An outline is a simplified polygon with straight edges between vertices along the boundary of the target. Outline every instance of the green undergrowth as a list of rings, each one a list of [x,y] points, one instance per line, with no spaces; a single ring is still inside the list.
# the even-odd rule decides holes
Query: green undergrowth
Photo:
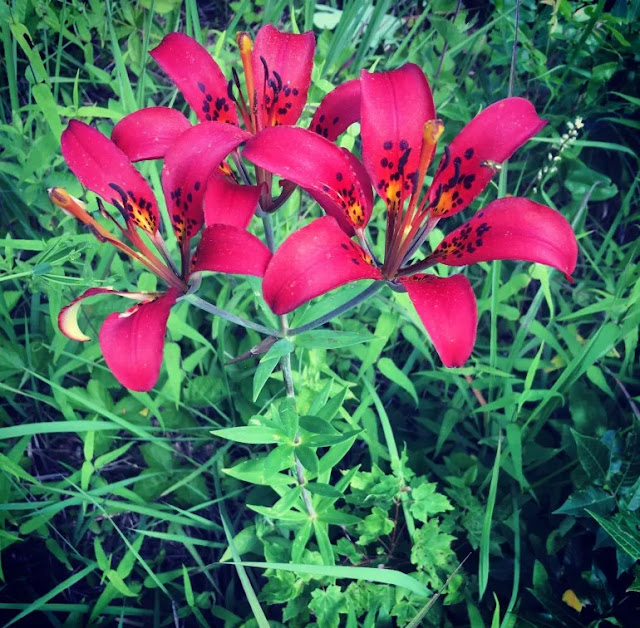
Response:
[[[629,626],[640,609],[640,484],[638,330],[640,323],[640,261],[638,239],[638,2],[520,2],[517,55],[511,72],[516,2],[334,2],[147,0],[132,2],[3,0],[0,4],[0,202],[0,618],[5,625],[84,626],[93,624],[263,626]],[[79,118],[108,134],[118,119],[145,105],[187,106],[147,53],[170,31],[182,30],[207,45],[227,76],[238,61],[234,33],[269,23],[298,32],[313,28],[318,44],[306,120],[329,89],[365,69],[389,70],[409,61],[419,64],[430,80],[446,143],[483,107],[512,93],[530,99],[549,125],[520,151],[467,214],[500,194],[524,195],[560,210],[574,226],[581,250],[573,284],[546,267],[514,262],[483,263],[467,269],[479,303],[478,341],[471,359],[464,368],[444,370],[405,295],[384,291],[325,327],[276,343],[264,357],[228,363],[261,342],[261,336],[182,303],[171,313],[161,379],[151,393],[127,393],[106,369],[97,342],[71,343],[55,324],[59,309],[91,285],[155,290],[155,277],[121,259],[49,203],[46,188],[60,185],[79,198],[85,194],[61,158],[59,139],[68,119]],[[247,319],[271,326],[278,323],[261,299],[259,281],[210,276],[198,295]],[[319,209],[297,191],[273,219],[277,242]],[[356,284],[299,309],[290,322],[292,328],[314,319],[360,292]],[[94,340],[109,302],[84,305],[81,325]],[[297,403],[285,398],[278,360],[291,355]],[[160,164],[146,161],[141,167],[161,199]],[[352,127],[340,143],[359,151],[358,128]],[[382,206],[375,205],[373,232],[383,232]],[[302,472],[307,499],[294,479]]]

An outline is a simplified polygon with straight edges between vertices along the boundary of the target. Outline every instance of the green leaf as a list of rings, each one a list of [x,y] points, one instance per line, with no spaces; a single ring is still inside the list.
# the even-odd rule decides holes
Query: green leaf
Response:
[[[358,545],[366,545],[378,539],[382,536],[390,535],[395,525],[393,521],[387,517],[387,512],[378,506],[374,506],[371,513],[357,525],[356,530],[360,535],[356,543]]]
[[[582,435],[571,428],[571,433],[576,443],[578,458],[582,466],[590,480],[595,481],[604,482],[607,478],[611,457],[611,453],[608,447],[598,439]]]
[[[331,566],[293,563],[255,562],[239,562],[238,564],[247,567],[282,570],[300,574],[309,574],[315,576],[324,576],[368,581],[386,584],[404,588],[421,597],[429,597],[430,591],[417,580],[406,574],[392,569],[382,569],[366,567]]]
[[[299,420],[299,427],[314,434],[330,434],[334,435],[339,433],[328,421],[316,416],[302,416]]]
[[[294,345],[288,340],[283,338],[274,343],[273,345],[261,359],[259,364],[255,372],[253,380],[253,401],[255,402],[267,381],[283,356],[291,353],[294,349]]]
[[[347,612],[347,599],[338,585],[332,585],[323,589],[317,588],[311,592],[312,601],[309,605],[309,609],[313,612],[316,617],[317,625],[328,628],[337,628],[340,624],[340,619],[339,614]]]
[[[307,483],[305,487],[310,493],[315,494],[322,496],[334,498],[338,498],[342,497],[342,493],[337,489],[331,485],[322,483],[313,482],[311,483]]]
[[[447,497],[435,491],[437,487],[436,483],[424,483],[413,489],[410,496],[411,500],[410,510],[414,517],[420,521],[425,522],[433,515],[454,509]]]
[[[312,449],[303,445],[298,445],[295,450],[299,460],[305,468],[311,473],[315,475],[318,473],[319,463],[316,452]]]
[[[352,430],[342,434],[338,433],[334,435],[328,434],[317,434],[303,437],[300,442],[310,447],[329,447],[349,440],[361,433],[363,430]]]
[[[297,346],[307,349],[329,349],[342,348],[368,342],[375,337],[367,332],[341,332],[329,330],[313,330],[315,331],[305,332],[293,337],[293,340]]]
[[[640,518],[634,513],[618,513],[612,518],[606,518],[590,510],[587,511],[606,533],[613,539],[617,546],[630,556],[636,561],[640,559]]]
[[[247,444],[279,444],[288,438],[279,430],[273,428],[262,426],[239,426],[241,427],[225,428],[211,431],[212,435],[235,442]]]
[[[400,369],[396,365],[390,358],[383,357],[378,360],[377,366],[379,370],[383,375],[410,394],[417,408],[419,402],[417,393],[414,385],[406,374]]]

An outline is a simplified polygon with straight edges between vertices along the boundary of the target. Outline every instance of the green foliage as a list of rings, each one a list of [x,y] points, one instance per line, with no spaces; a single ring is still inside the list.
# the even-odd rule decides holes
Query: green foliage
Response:
[[[255,1],[197,3],[192,0],[102,2],[10,0],[0,3],[0,190],[0,570],[3,624],[81,625],[119,620],[148,626],[177,620],[187,625],[387,626],[394,625],[633,625],[639,609],[640,491],[638,332],[640,320],[637,51],[640,44],[637,2],[520,1],[516,65],[510,78],[515,10],[514,0],[480,3]],[[499,192],[525,196],[560,209],[578,233],[581,254],[573,286],[550,270],[525,263],[479,264],[468,272],[478,298],[479,324],[475,356],[463,369],[443,370],[404,295],[382,292],[328,326],[275,342],[256,355],[262,336],[183,304],[171,313],[163,374],[152,393],[127,393],[104,366],[97,343],[71,344],[56,328],[58,310],[89,285],[154,289],[151,276],[125,263],[50,204],[45,189],[59,184],[78,197],[84,193],[60,157],[60,134],[70,117],[90,122],[107,134],[122,115],[145,105],[186,106],[147,54],[168,31],[181,29],[207,44],[227,76],[238,62],[234,34],[267,23],[298,31],[315,28],[317,56],[305,119],[333,85],[358,75],[360,69],[392,69],[410,60],[426,70],[448,141],[480,108],[507,95],[511,77],[515,95],[530,98],[550,125],[509,162]],[[198,295],[248,319],[273,327],[279,323],[259,299],[259,282],[208,277]],[[346,287],[293,313],[289,326],[302,326],[352,299],[362,287]],[[303,215],[318,215],[308,198],[295,194],[272,218],[279,242]],[[84,307],[81,323],[93,339],[110,305],[105,298]],[[296,401],[284,396],[282,358],[292,362]],[[140,168],[159,192],[160,163],[144,163]],[[356,126],[340,142],[359,151]],[[376,205],[372,232],[381,233],[382,216]],[[497,186],[483,195],[486,202],[498,196]]]

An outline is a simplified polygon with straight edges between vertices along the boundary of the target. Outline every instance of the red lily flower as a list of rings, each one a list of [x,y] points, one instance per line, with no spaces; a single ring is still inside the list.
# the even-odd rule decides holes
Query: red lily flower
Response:
[[[62,135],[62,153],[70,168],[83,184],[121,212],[125,225],[113,218],[99,201],[100,213],[115,223],[129,243],[120,240],[89,214],[84,203],[60,188],[51,188],[50,197],[55,204],[87,226],[101,242],[108,242],[145,266],[168,285],[165,293],[129,293],[106,288],[91,288],[62,309],[58,318],[59,329],[70,339],[84,342],[90,339],[78,327],[77,316],[82,300],[101,294],[111,293],[136,300],[138,304],[124,312],[110,314],[101,325],[99,340],[106,363],[118,381],[131,390],[148,391],[155,385],[161,366],[165,332],[170,309],[189,289],[189,283],[197,272],[206,271],[262,276],[272,255],[260,240],[245,230],[257,206],[260,188],[252,186],[236,186],[218,173],[219,163],[247,137],[246,133],[233,126],[211,122],[186,130],[167,148],[162,176],[162,184],[171,221],[182,251],[182,273],[178,272],[168,253],[158,230],[160,219],[157,202],[149,185],[126,156],[115,144],[92,127],[72,120]],[[205,226],[194,257],[189,244],[204,222]],[[157,247],[160,258],[148,247],[145,236]]]
[[[216,121],[238,125],[241,119],[246,130],[253,134],[271,126],[296,124],[305,105],[310,84],[315,44],[313,33],[293,34],[280,32],[271,25],[265,25],[258,31],[254,45],[248,33],[242,32],[236,36],[245,75],[244,89],[237,72],[233,69],[233,79],[227,81],[218,65],[207,50],[193,38],[178,32],[168,34],[156,48],[150,54],[175,83],[201,122]],[[123,118],[113,129],[112,139],[133,161],[163,157],[165,151],[178,135],[191,125],[182,112],[166,107],[152,107],[137,111]],[[313,118],[310,128],[326,138],[334,139],[360,117],[360,81],[350,81],[330,92],[322,102]]]
[[[523,198],[504,198],[491,203],[450,234],[429,256],[415,262],[414,255],[438,221],[462,210],[483,191],[500,164],[545,125],[527,100],[509,97],[486,108],[462,129],[445,151],[430,187],[421,195],[421,186],[444,126],[436,117],[430,89],[422,70],[409,63],[396,71],[374,74],[361,72],[361,124],[364,168],[387,207],[387,226],[384,261],[379,263],[369,252],[365,231],[371,210],[370,189],[354,156],[309,131],[287,127],[268,129],[248,142],[242,155],[257,165],[293,181],[317,197],[329,215],[293,233],[276,252],[263,279],[263,295],[275,313],[282,314],[319,295],[348,282],[360,279],[385,280],[405,288],[445,366],[459,366],[469,358],[475,341],[477,318],[475,297],[468,279],[462,274],[444,277],[419,272],[440,263],[449,266],[462,266],[488,260],[511,259],[543,263],[559,269],[568,276],[576,268],[577,244],[571,226],[558,211]],[[297,146],[295,157],[285,149],[289,146]],[[359,244],[351,239],[353,232],[358,236]]]

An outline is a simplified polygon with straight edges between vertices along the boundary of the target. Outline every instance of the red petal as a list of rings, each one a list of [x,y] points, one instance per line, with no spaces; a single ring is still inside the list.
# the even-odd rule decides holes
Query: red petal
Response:
[[[167,293],[153,300],[142,303],[121,313],[113,313],[106,318],[100,330],[99,341],[107,365],[117,379],[123,386],[136,391],[148,391],[154,386],[158,378],[163,356],[164,340],[169,313],[179,294],[178,290],[170,289]]]
[[[548,123],[538,117],[532,103],[521,98],[509,98],[494,103],[481,112],[466,125],[446,149],[429,191],[429,202],[435,216],[450,216],[462,210],[485,189],[496,169],[491,165],[501,163],[510,157],[522,145],[541,130]]]
[[[455,367],[463,365],[469,357],[475,343],[477,323],[477,310],[475,296],[468,279],[460,274],[445,278],[428,275],[419,274],[411,277],[403,278],[399,280],[406,288],[409,296],[432,342],[444,365],[448,367]]]
[[[381,279],[380,270],[373,265],[367,253],[344,233],[334,218],[329,215],[318,219],[289,236],[276,252],[267,269],[263,283],[264,298],[274,312],[279,315],[287,313],[311,299],[346,283],[362,279]]]
[[[159,225],[159,214],[155,197],[149,185],[123,152],[114,143],[91,126],[72,119],[62,135],[61,140],[62,153],[69,167],[84,186],[98,194],[107,201],[123,208],[130,219],[141,228],[154,235]]]
[[[272,256],[270,251],[262,241],[242,228],[226,224],[215,224],[205,228],[198,246],[192,265],[193,272],[202,271],[214,271],[226,273],[257,276],[262,277]]]
[[[183,133],[167,152],[162,173],[162,184],[169,214],[175,232],[181,244],[191,238],[201,227],[204,219],[203,202],[206,184],[210,176],[218,167],[223,159],[242,142],[251,136],[236,126],[214,122],[207,122],[195,126]]]
[[[125,117],[116,124],[111,135],[111,139],[128,157],[132,161],[155,159],[163,158],[167,150],[180,134],[192,126],[185,116],[178,110],[166,107],[149,107],[137,111]]]
[[[85,342],[91,339],[80,330],[77,319],[80,307],[84,299],[103,294],[109,293],[125,297],[136,300],[143,300],[148,299],[150,295],[145,293],[132,293],[114,290],[113,288],[103,288],[95,287],[87,290],[59,312],[58,319],[58,325],[61,332],[70,339],[81,342]]]
[[[219,67],[207,50],[191,37],[181,33],[170,33],[163,40],[150,54],[170,77],[180,90],[200,121],[212,121],[238,123],[234,102],[229,99],[227,91],[227,82]]]
[[[313,117],[309,129],[330,140],[334,141],[352,124],[360,120],[361,106],[361,88],[359,79],[355,79],[346,82],[329,92],[323,99]]]
[[[328,140],[306,129],[290,127],[274,127],[263,130],[251,139],[244,148],[243,155],[250,161],[265,169],[293,182],[310,191],[316,192],[327,199],[323,206],[327,212],[336,217],[340,216],[341,224],[361,228],[365,226],[370,218],[373,201],[371,189],[368,180],[364,186],[362,180],[367,178],[361,167],[355,165],[357,161],[345,150],[340,148]]]
[[[577,260],[577,243],[572,227],[558,211],[523,198],[503,198],[489,204],[468,221],[448,235],[432,254],[437,261],[450,266],[461,266],[489,260],[511,259],[542,263],[558,269],[568,277],[575,268]]]
[[[414,64],[407,64],[392,72],[372,73],[361,71],[362,99],[362,116],[361,125],[363,161],[377,191],[386,202],[401,202],[410,195],[415,185],[422,144],[424,123],[435,118],[435,109],[430,88],[422,70]]]
[[[233,225],[245,229],[248,225],[256,210],[259,201],[261,186],[240,185],[233,182],[226,177],[214,173],[208,180],[204,200],[204,219],[206,225],[221,224]]]
[[[252,54],[252,64],[256,91],[266,124],[265,93],[270,99],[269,106],[276,107],[272,124],[287,125],[295,124],[299,118],[306,102],[308,89],[310,84],[315,46],[315,38],[311,31],[301,34],[282,33],[269,24],[262,27],[257,34]],[[265,69],[260,57],[265,60],[269,75],[265,79]],[[277,98],[274,104],[274,95],[277,91]]]

